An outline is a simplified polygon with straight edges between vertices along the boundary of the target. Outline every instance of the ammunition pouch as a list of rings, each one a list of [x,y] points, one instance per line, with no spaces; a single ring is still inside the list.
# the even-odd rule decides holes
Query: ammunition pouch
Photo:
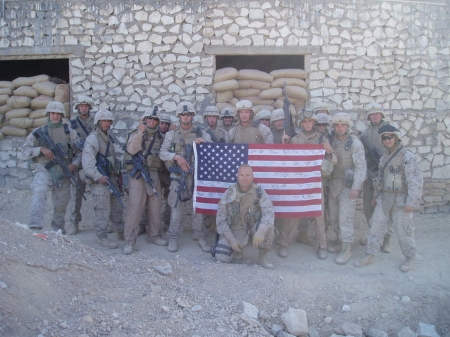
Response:
[[[401,174],[389,173],[384,177],[383,182],[383,191],[388,192],[400,193],[405,191],[406,190],[406,186]]]
[[[355,172],[353,168],[349,169],[345,169],[344,172],[344,186],[351,189],[353,185],[354,178],[354,174]]]
[[[87,185],[91,185],[95,184],[95,181],[91,178],[85,174],[84,169],[81,169],[79,172],[79,176],[81,180],[85,182]]]

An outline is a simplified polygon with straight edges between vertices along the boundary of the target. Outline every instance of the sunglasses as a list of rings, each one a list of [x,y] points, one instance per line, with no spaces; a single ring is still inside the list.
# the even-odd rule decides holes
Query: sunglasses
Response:
[[[266,121],[270,122],[270,119],[261,119],[261,121]]]
[[[231,116],[225,116],[222,118],[227,119],[232,119],[235,117]]]
[[[316,124],[317,127],[325,127],[329,125],[321,123],[320,124]]]
[[[388,136],[384,136],[382,137],[382,141],[389,140],[393,139],[394,137],[394,135],[390,135]]]
[[[182,116],[191,116],[194,114],[190,112],[185,112],[180,114]]]

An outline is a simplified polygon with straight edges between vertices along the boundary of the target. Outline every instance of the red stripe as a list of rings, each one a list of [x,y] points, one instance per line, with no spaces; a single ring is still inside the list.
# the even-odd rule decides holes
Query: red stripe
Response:
[[[298,213],[290,212],[275,212],[275,217],[278,218],[304,218],[317,217],[321,216],[321,211],[309,211],[307,212],[296,212]]]
[[[257,183],[276,184],[305,184],[309,183],[320,182],[321,181],[321,177],[313,177],[311,178],[256,178],[253,180]]]
[[[272,167],[262,166],[252,166],[253,172],[289,172],[293,173],[302,172],[315,172],[320,171],[320,166],[299,167],[284,167],[276,166]]]
[[[209,198],[201,197],[197,197],[196,200],[197,202],[210,204],[214,204],[218,205],[220,198]]]
[[[303,156],[303,155],[298,156],[280,155],[267,155],[261,154],[263,155],[250,155],[248,156],[248,160],[257,161],[289,161],[296,162],[311,161],[320,160],[324,158],[324,155],[307,155]]]
[[[224,193],[227,189],[228,188],[215,187],[205,186],[201,186],[197,185],[197,191],[204,192],[222,193]]]
[[[196,207],[195,209],[195,213],[205,214],[210,215],[215,215],[217,214],[217,210],[213,210],[200,208]]]
[[[297,190],[291,190],[271,189],[265,189],[265,190],[268,195],[300,195],[317,193],[321,193],[321,189],[319,188],[314,188],[316,189]],[[307,193],[303,193],[303,191],[308,191]]]
[[[292,150],[323,150],[324,148],[322,144],[248,144],[248,148],[251,149],[270,149],[281,150],[285,149]]]

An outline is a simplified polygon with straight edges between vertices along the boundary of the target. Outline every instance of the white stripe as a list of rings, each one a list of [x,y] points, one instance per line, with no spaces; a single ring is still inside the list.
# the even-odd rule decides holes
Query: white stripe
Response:
[[[275,156],[279,156],[283,155],[288,156],[303,156],[322,155],[325,153],[325,149],[308,150],[304,149],[300,150],[286,149],[285,150],[279,149],[249,149],[248,151],[248,155],[254,155]]]
[[[296,178],[301,178],[305,179],[314,177],[318,177],[321,175],[320,171],[313,171],[311,172],[254,172],[254,177],[257,178],[285,178],[289,179]]]
[[[322,160],[306,161],[300,161],[302,160],[294,161],[273,161],[267,160],[269,161],[253,160],[248,160],[248,164],[253,167],[290,167],[299,168],[308,167],[321,166]]]
[[[262,187],[265,190],[287,190],[300,191],[305,189],[316,188],[321,188],[321,184],[322,183],[318,182],[317,183],[297,184],[271,184],[259,183],[258,185]]]
[[[227,189],[234,183],[225,182],[213,181],[198,180],[197,182],[196,180],[197,186],[211,187],[215,187]]]
[[[274,212],[281,212],[288,213],[286,212],[295,213],[300,213],[314,211],[320,211],[321,209],[321,205],[310,205],[306,206],[274,206]]]
[[[203,203],[197,202],[196,204],[196,208],[205,209],[213,210],[217,210],[218,208],[218,204],[213,204]]]
[[[321,200],[321,193],[315,193],[317,194],[299,195],[270,195],[269,193],[269,197],[271,201],[296,201],[315,200]],[[296,206],[291,206],[294,207],[298,207]]]

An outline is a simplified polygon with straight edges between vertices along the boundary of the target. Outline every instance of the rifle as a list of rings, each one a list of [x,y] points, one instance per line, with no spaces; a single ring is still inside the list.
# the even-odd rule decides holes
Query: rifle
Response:
[[[96,167],[100,174],[101,174],[106,177],[107,181],[107,185],[109,189],[111,194],[117,199],[123,208],[124,209],[126,208],[122,200],[121,199],[122,193],[115,187],[110,178],[109,166],[109,162],[105,155],[104,157],[101,153],[97,153],[96,158]]]
[[[374,170],[378,170],[379,161],[382,156],[378,150],[374,147],[370,147],[370,145],[368,141],[367,136],[365,135],[360,134],[360,139],[367,151],[368,157],[370,163],[370,167],[374,168],[372,169]]]
[[[174,206],[176,209],[178,201],[185,202],[192,198],[192,193],[188,191],[187,180],[186,178],[188,173],[194,174],[194,166],[191,161],[188,172],[184,172],[180,167],[174,166],[169,168],[169,172],[174,173],[180,174],[182,176],[179,178],[170,178],[173,180],[177,181],[178,183],[177,189],[175,191],[177,194],[177,200]],[[193,145],[185,145],[185,159],[188,160],[191,156],[193,149]],[[188,196],[187,198],[181,198],[184,191]]]
[[[284,82],[283,93],[284,98],[283,101],[284,102],[283,109],[285,117],[284,128],[285,132],[289,135],[291,134],[292,118],[291,119],[290,108],[290,102],[288,98],[287,93],[286,82]]]
[[[146,166],[146,161],[143,154],[142,150],[133,155],[132,154],[131,160],[124,163],[127,164],[132,164],[133,168],[129,173],[132,178],[139,179],[141,176],[145,182],[151,187],[156,197],[157,196],[158,198],[158,194],[153,185],[154,182],[149,173]]]
[[[48,134],[45,128],[37,128],[33,133],[33,134],[39,142],[41,146],[46,148],[50,150],[54,155],[54,159],[46,164],[45,167],[49,171],[53,166],[58,165],[60,166],[65,176],[69,178],[72,185],[78,189],[82,187],[78,182],[76,178],[70,170],[65,162],[63,158],[67,156],[59,143],[55,144]],[[62,177],[58,178],[62,180]]]
[[[210,135],[211,139],[214,143],[225,143],[225,139],[223,138],[218,139],[215,135],[212,129],[208,129],[207,131],[206,129],[206,133],[208,133]]]

